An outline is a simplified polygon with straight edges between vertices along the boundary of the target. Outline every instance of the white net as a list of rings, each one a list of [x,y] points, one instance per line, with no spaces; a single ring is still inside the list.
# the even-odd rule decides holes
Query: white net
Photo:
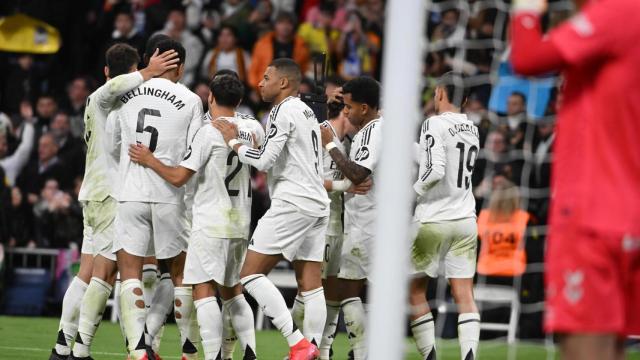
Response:
[[[514,76],[509,63],[509,32],[510,2],[493,0],[463,1],[428,1],[424,87],[423,96],[425,117],[433,114],[433,95],[435,79],[448,71],[464,74],[463,84],[470,97],[464,110],[480,129],[481,150],[475,165],[472,183],[479,213],[486,213],[479,218],[480,255],[475,295],[482,314],[481,340],[497,338],[511,344],[524,339],[539,344],[539,353],[535,358],[555,358],[555,348],[549,337],[545,338],[542,328],[544,307],[543,258],[547,230],[546,221],[549,202],[549,178],[558,78],[551,75],[545,78],[529,79]],[[443,277],[429,291],[430,306],[438,316],[436,323],[437,339],[455,338],[455,308]],[[551,1],[543,22],[544,29],[552,28],[570,16],[574,9],[572,1]],[[493,342],[481,341],[479,358],[527,358],[519,346],[509,346],[505,353],[492,349]],[[525,225],[520,226],[514,215],[508,219],[509,226],[496,226],[497,220],[483,223],[482,218],[498,219],[500,214],[517,214],[519,208]],[[506,265],[495,260],[509,255],[512,263]],[[448,340],[439,340],[440,347],[446,353]],[[512,234],[519,231],[523,234],[520,238]]]

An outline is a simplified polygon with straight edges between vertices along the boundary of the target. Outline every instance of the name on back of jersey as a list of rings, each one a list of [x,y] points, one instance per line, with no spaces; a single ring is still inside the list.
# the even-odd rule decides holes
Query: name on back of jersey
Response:
[[[471,132],[475,137],[479,138],[478,128],[475,125],[466,123],[461,123],[457,124],[453,124],[455,125],[447,130],[452,137],[462,132]]]
[[[185,105],[185,103],[175,95],[168,91],[151,87],[143,86],[132,90],[124,94],[119,100],[124,104],[135,97],[140,96],[153,96],[167,101],[173,105],[177,110],[181,110]]]

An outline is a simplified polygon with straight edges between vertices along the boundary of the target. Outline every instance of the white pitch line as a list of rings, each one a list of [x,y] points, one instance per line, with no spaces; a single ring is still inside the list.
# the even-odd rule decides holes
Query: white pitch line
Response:
[[[42,352],[49,352],[52,350],[50,349],[36,348],[16,347],[4,346],[0,346],[0,349],[9,350],[23,351]],[[92,351],[91,353],[95,355],[99,355],[114,356],[123,357],[127,355],[126,353],[101,352]],[[181,359],[181,357],[175,356],[162,356],[163,359]]]

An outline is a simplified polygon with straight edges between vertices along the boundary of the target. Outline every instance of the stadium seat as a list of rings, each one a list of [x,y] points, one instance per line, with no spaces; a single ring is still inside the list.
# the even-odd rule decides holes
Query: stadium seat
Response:
[[[477,284],[474,288],[474,296],[482,312],[482,304],[490,303],[495,304],[501,307],[510,307],[509,323],[495,323],[482,321],[480,325],[480,330],[499,331],[507,331],[507,342],[511,344],[515,343],[516,339],[518,323],[520,312],[520,306],[519,293],[516,287],[503,286],[499,285]]]

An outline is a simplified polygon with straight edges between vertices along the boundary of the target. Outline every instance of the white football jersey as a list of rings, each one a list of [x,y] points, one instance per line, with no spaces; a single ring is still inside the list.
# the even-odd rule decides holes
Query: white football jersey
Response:
[[[447,221],[475,217],[475,201],[472,191],[471,177],[479,150],[479,135],[478,128],[469,120],[465,114],[446,112],[439,115],[430,117],[424,122],[421,130],[420,141],[421,154],[418,178],[413,187],[418,195],[415,213],[416,219],[423,223],[430,222]]]
[[[113,193],[114,175],[117,171],[117,164],[114,158],[109,155],[107,151],[108,142],[106,129],[107,118],[110,112],[120,106],[117,98],[137,87],[143,83],[143,76],[138,72],[128,73],[111,79],[95,91],[87,98],[84,115],[85,130],[84,137],[87,147],[84,177],[78,197],[80,201],[102,201]]]
[[[340,191],[332,191],[328,193],[330,204],[330,209],[329,222],[326,234],[328,236],[340,236],[344,234],[343,221],[343,193]],[[342,173],[338,168],[328,152],[323,147],[323,156],[324,178],[326,180],[341,180],[345,178]],[[348,156],[351,143],[351,140],[347,134],[341,142],[337,136],[335,130],[329,121],[325,121],[320,125],[329,127],[333,131],[334,137],[334,143],[339,151],[346,156]]]
[[[239,150],[240,160],[255,167],[261,171],[268,171],[268,182],[271,198],[285,201],[299,208],[302,213],[316,217],[329,216],[329,200],[323,182],[323,169],[320,132],[319,125],[313,112],[306,104],[296,97],[288,97],[279,104],[273,107],[269,115],[265,140],[259,150],[248,146],[242,146]]]
[[[237,154],[228,147],[219,131],[210,124],[201,127],[197,132],[180,166],[196,171],[195,191],[192,212],[193,216],[192,225],[192,231],[203,231],[207,236],[219,238],[248,238],[251,215],[251,187],[250,166],[240,162]],[[249,146],[253,146],[253,133],[258,141],[264,141],[264,132],[258,121],[232,117],[225,119],[236,124],[238,128],[240,141]]]
[[[177,188],[165,181],[153,171],[132,162],[128,154],[129,145],[139,143],[147,146],[160,161],[169,166],[176,166],[183,159],[185,152],[195,133],[202,125],[203,112],[200,98],[183,86],[162,78],[154,78],[120,97],[121,108],[117,111],[114,134],[114,143],[121,143],[116,199],[120,201],[150,202],[179,204],[184,201],[184,187]]]
[[[350,194],[344,194],[345,208],[345,222],[346,232],[361,232],[367,235],[373,236],[375,231],[376,205],[375,196],[376,188],[375,183],[366,195]],[[371,171],[371,177],[375,176],[380,155],[382,137],[381,130],[382,117],[371,122],[366,125],[354,136],[350,151],[350,159],[357,164],[366,168]]]

